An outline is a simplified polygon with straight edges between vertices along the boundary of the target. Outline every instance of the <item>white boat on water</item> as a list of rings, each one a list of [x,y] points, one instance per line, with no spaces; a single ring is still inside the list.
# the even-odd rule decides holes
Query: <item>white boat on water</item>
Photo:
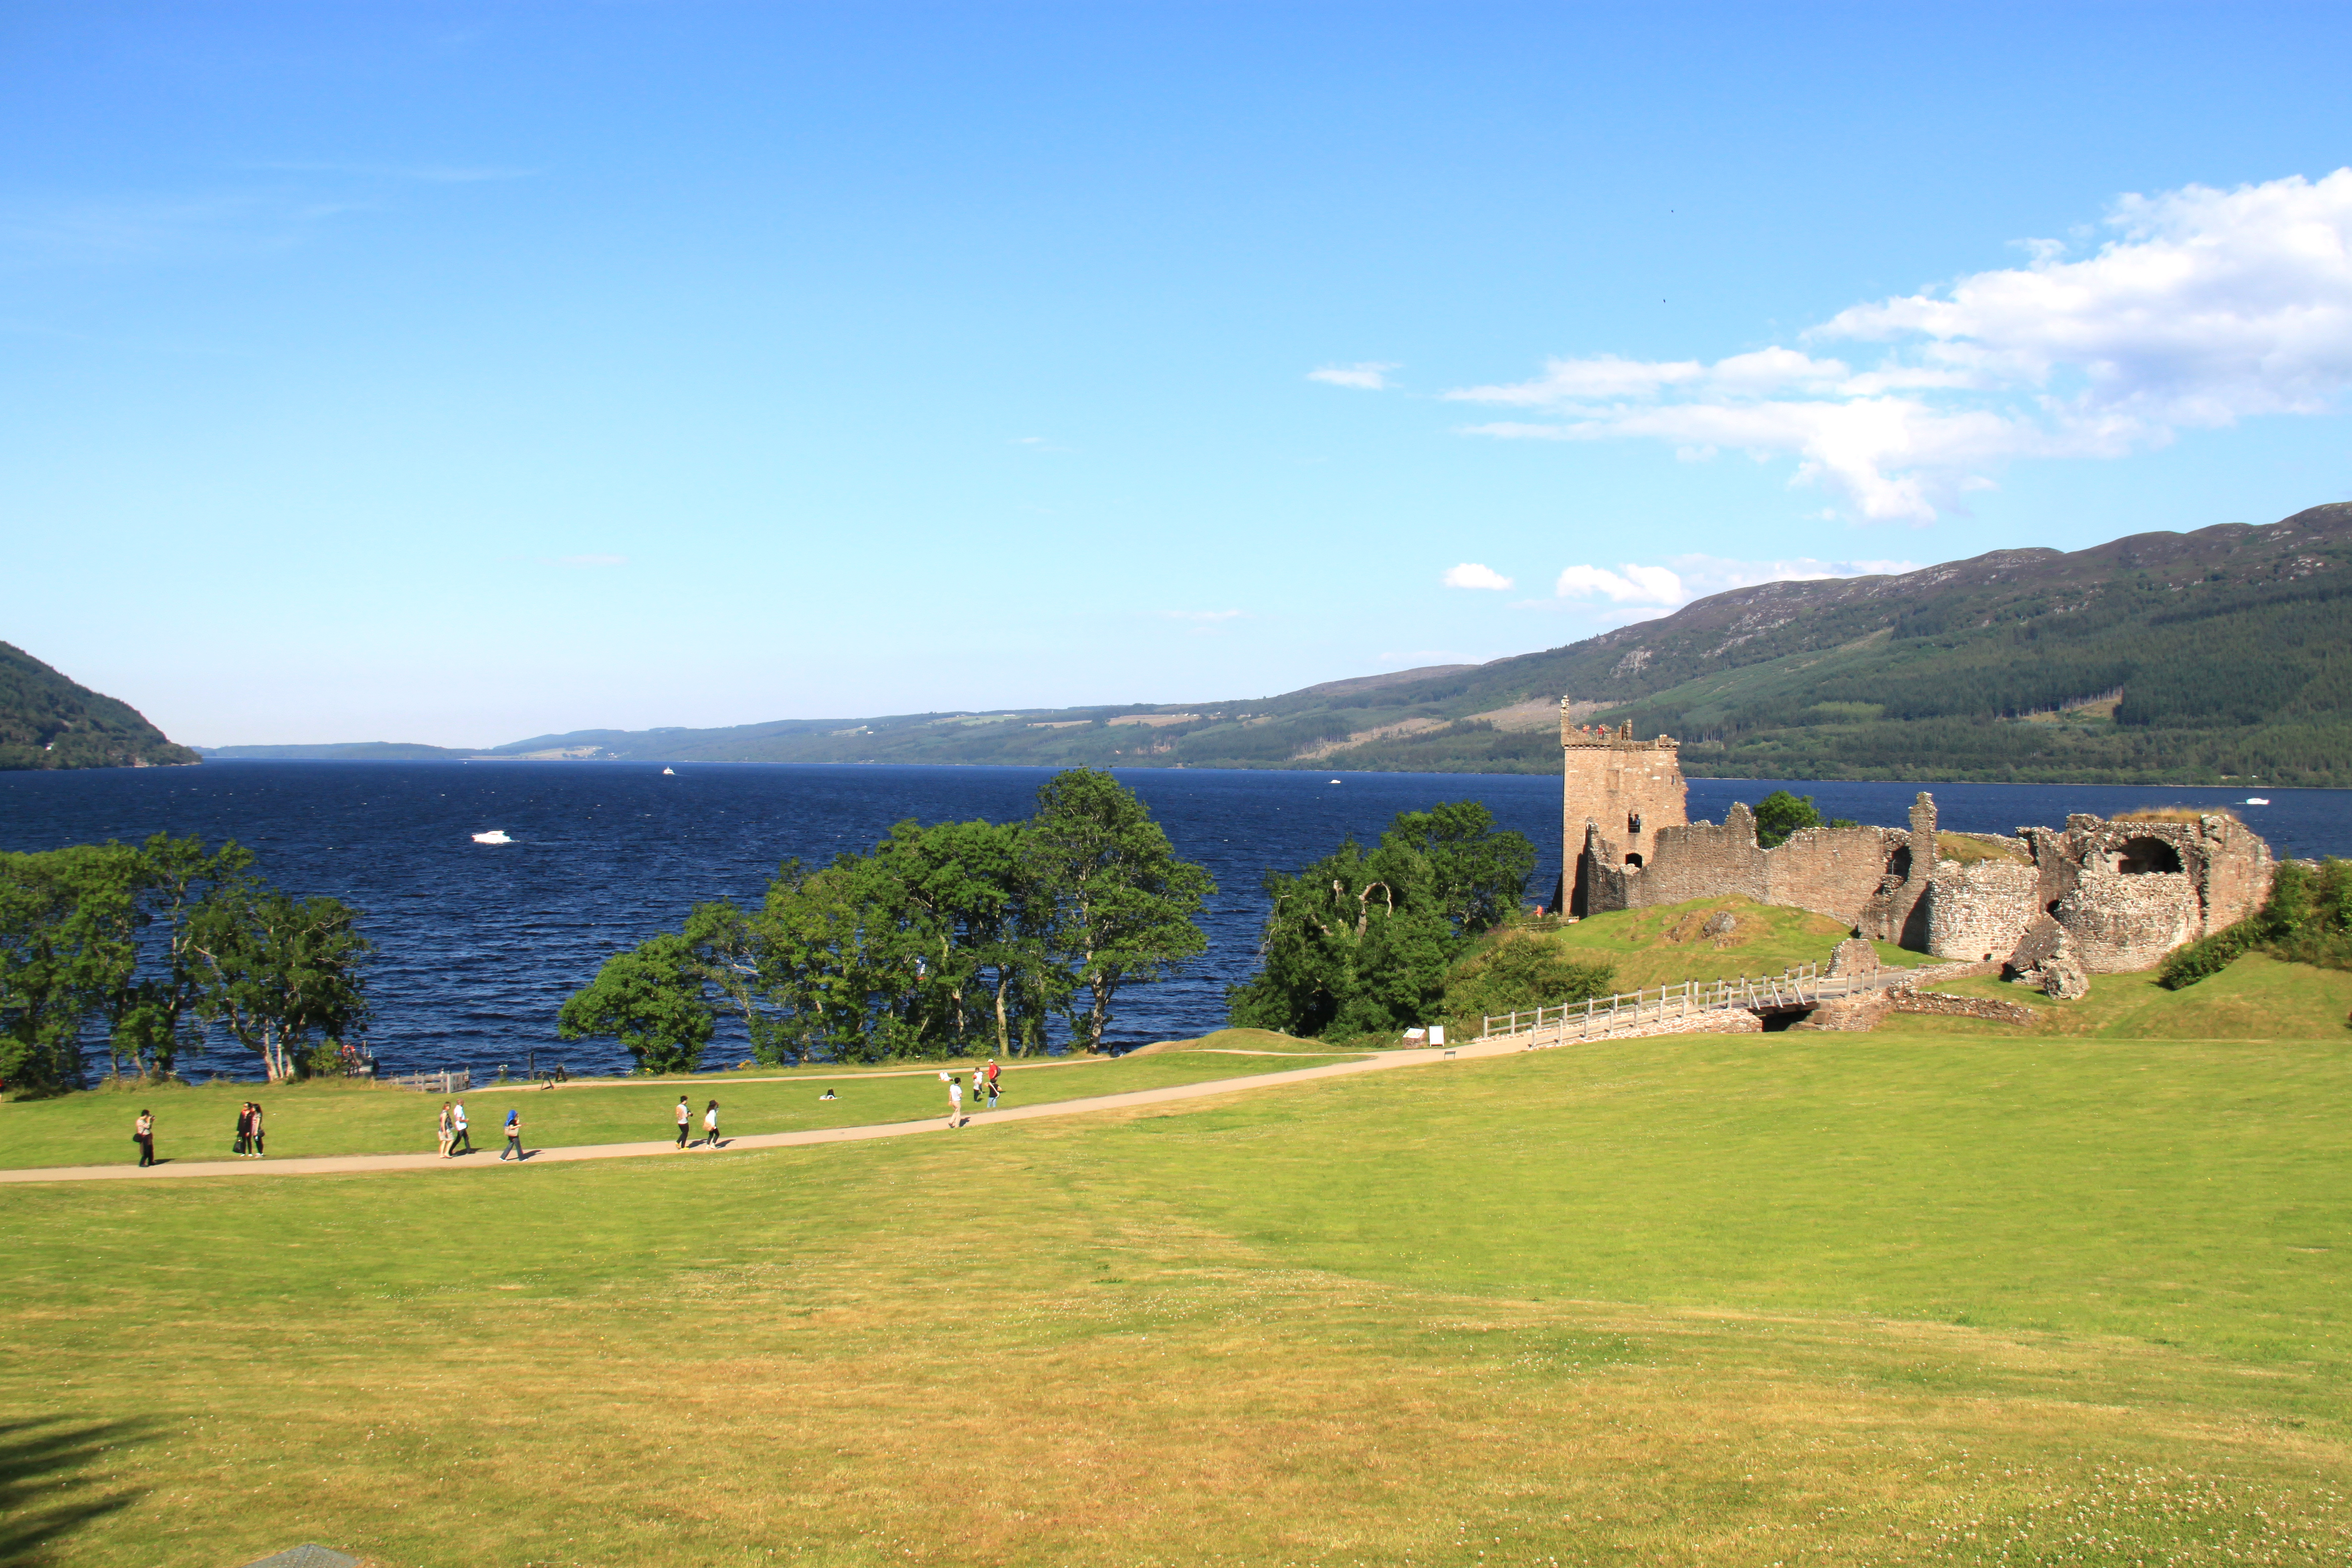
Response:
[[[2265,797],[2247,797],[2242,804],[2248,805],[2267,805],[2272,803]]]
[[[471,838],[474,843],[486,845],[506,845],[515,841],[503,830],[494,829],[487,832],[472,834]]]
[[[662,771],[664,776],[675,776],[674,769],[666,766]]]

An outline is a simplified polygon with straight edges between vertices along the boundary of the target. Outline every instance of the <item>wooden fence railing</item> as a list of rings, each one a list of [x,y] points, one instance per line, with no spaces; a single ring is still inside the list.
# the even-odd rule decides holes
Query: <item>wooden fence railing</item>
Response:
[[[1687,982],[1483,1018],[1482,1040],[1528,1036],[1529,1047],[1601,1037],[1678,1017],[1725,1011],[1781,1012],[1813,1006],[1827,1001],[1916,982],[1917,975],[1898,969],[1850,976],[1822,976],[1817,964],[1807,963],[1774,976]]]

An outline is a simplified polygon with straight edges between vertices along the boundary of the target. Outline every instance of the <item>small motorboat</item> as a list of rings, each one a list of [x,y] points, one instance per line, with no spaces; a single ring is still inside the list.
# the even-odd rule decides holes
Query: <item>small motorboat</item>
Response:
[[[2242,804],[2248,805],[2267,805],[2272,803],[2265,797],[2247,797]]]
[[[471,838],[474,843],[485,845],[504,845],[513,843],[513,839],[503,830],[494,829],[487,832],[472,834]]]
[[[1341,784],[1343,781],[1337,778],[1333,778],[1328,782],[1334,785]]]

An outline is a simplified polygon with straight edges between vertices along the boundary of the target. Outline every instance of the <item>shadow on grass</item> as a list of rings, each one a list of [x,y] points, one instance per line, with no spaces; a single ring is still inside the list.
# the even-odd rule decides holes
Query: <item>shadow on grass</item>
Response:
[[[85,1473],[110,1447],[144,1438],[148,1423],[138,1421],[68,1424],[58,1417],[0,1423],[0,1563],[35,1565],[53,1561],[52,1551],[79,1528],[134,1503],[140,1494],[131,1490],[98,1492]]]

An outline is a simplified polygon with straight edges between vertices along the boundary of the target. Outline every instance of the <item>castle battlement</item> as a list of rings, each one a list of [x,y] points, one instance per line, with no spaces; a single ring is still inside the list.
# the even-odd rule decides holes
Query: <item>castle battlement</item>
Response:
[[[1612,730],[1571,723],[1564,700],[1560,737],[1563,749],[1563,884],[1559,896],[1570,912],[1581,914],[1589,908],[1591,876],[1586,866],[1589,831],[1605,865],[1639,868],[1652,857],[1659,830],[1685,824],[1685,788],[1679,766],[1679,742],[1668,735],[1636,741],[1630,721]]]
[[[1638,741],[1633,738],[1630,721],[1613,731],[1605,726],[1586,727],[1571,722],[1566,713],[1567,703],[1563,702],[1560,738],[1563,747],[1612,748],[1632,750],[1678,750],[1679,742],[1673,737],[1662,734],[1651,740]]]

